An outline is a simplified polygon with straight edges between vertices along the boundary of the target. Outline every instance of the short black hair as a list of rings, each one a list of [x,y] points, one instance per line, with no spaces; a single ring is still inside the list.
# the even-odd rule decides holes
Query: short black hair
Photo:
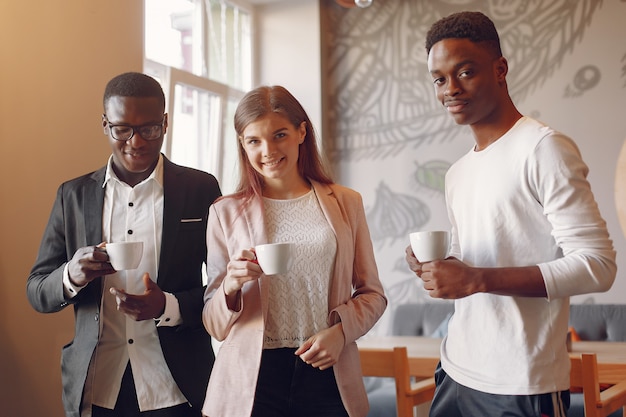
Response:
[[[427,54],[429,53],[433,45],[441,40],[454,38],[459,39],[467,39],[476,43],[484,42],[498,57],[502,56],[499,36],[494,24],[487,16],[480,12],[464,11],[455,13],[441,19],[433,24],[427,33],[425,45]]]
[[[106,86],[103,99],[103,105],[106,112],[106,105],[109,99],[114,96],[125,97],[130,97],[157,98],[165,110],[165,97],[161,86],[157,80],[145,74],[136,72],[127,72],[116,76],[109,81]]]

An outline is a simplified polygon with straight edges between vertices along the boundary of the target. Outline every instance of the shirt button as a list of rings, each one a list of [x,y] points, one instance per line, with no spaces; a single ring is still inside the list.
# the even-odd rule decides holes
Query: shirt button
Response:
[[[134,340],[133,339],[129,339],[128,342],[129,344],[133,344],[134,342]]]
[[[133,233],[133,230],[129,230],[126,232],[130,235],[134,234]]]
[[[129,207],[133,207],[134,205],[134,203],[133,202],[129,202],[128,205]]]
[[[97,313],[94,317],[94,319],[96,322],[99,321],[99,316]]]

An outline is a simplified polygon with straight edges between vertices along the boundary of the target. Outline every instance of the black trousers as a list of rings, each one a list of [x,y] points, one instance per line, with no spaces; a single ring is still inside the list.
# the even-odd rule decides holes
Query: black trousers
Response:
[[[294,354],[296,349],[287,348],[263,350],[253,409],[251,417],[348,417],[339,393],[332,367],[322,371],[307,364]]]
[[[115,409],[111,410],[94,405],[92,407],[92,417],[201,417],[201,410],[192,409],[190,405],[186,403],[175,406],[162,409],[140,412],[131,367],[129,361],[123,376],[119,394],[116,402]]]

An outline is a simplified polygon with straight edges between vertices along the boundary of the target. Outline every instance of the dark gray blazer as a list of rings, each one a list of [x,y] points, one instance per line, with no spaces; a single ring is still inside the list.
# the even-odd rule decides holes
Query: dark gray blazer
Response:
[[[164,212],[162,241],[157,283],[162,290],[176,295],[184,324],[174,327],[159,327],[158,332],[165,359],[178,386],[194,408],[201,409],[214,357],[210,339],[202,324],[202,315],[204,288],[202,282],[202,265],[206,258],[206,230],[209,205],[221,194],[217,180],[208,173],[176,165],[164,157]],[[99,337],[99,317],[102,292],[102,278],[95,279],[69,301],[64,296],[62,274],[65,264],[71,259],[78,248],[98,244],[102,241],[102,216],[104,196],[103,184],[106,166],[99,170],[64,183],[59,187],[54,205],[44,233],[38,255],[27,282],[27,296],[34,309],[45,314],[60,311],[71,303],[74,307],[75,325],[75,338],[62,349],[63,402],[67,417],[79,417],[81,400],[89,364]],[[182,219],[198,219],[202,222],[183,222]]]

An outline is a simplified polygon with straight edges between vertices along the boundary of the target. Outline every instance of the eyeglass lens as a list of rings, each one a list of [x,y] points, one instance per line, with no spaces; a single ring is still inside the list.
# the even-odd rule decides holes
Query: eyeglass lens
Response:
[[[162,132],[162,124],[154,124],[156,125],[151,125],[136,127],[129,126],[117,125],[110,126],[110,130],[112,135],[114,139],[122,141],[126,141],[131,139],[136,132],[145,140],[156,140],[161,136]]]

